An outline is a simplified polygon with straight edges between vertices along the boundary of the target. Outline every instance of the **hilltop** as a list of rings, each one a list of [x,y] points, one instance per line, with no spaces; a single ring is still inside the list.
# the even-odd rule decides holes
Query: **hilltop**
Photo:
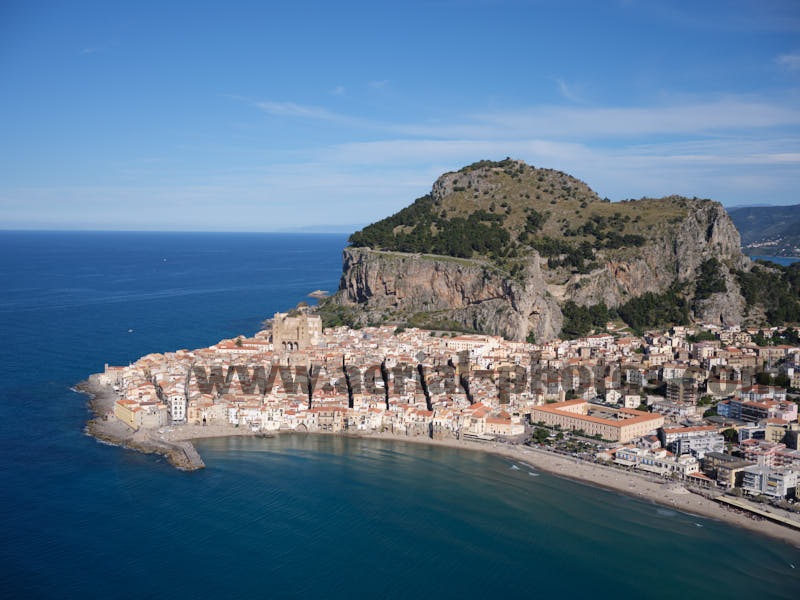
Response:
[[[613,204],[607,199],[601,199],[585,183],[559,171],[531,167],[520,161],[507,159],[497,162],[481,161],[440,177],[430,192],[406,208],[353,234],[350,241],[353,246],[404,252],[420,252],[466,258],[482,255],[498,260],[515,257],[532,249],[547,255],[563,254],[579,248],[586,242],[599,249],[643,245],[646,232],[662,221],[682,218],[685,214],[686,204],[679,198],[664,199],[656,203],[647,200],[635,201],[635,207],[626,202]]]
[[[676,196],[615,202],[600,198],[587,184],[561,171],[536,168],[510,158],[500,161],[481,161],[439,177],[430,192],[397,213],[352,234],[345,256],[340,291],[320,308],[327,323],[362,324],[388,322],[426,327],[495,333],[511,339],[545,340],[560,335],[582,335],[593,329],[603,329],[609,319],[620,318],[636,329],[701,320],[724,326],[767,320],[768,307],[787,300],[756,298],[751,289],[755,282],[772,278],[792,297],[791,284],[781,280],[781,271],[762,267],[746,282],[749,292],[742,294],[743,279],[753,274],[752,263],[741,253],[739,233],[720,203]]]

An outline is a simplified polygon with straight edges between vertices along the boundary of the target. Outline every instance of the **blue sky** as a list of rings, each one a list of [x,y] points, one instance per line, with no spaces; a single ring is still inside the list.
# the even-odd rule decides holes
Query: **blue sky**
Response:
[[[611,200],[674,194],[713,198],[727,205],[800,203],[800,4],[797,0],[611,1],[462,0],[383,2],[26,2],[0,2],[0,228],[264,231],[367,223],[396,211],[427,192],[438,174],[481,159],[512,157],[572,174]]]

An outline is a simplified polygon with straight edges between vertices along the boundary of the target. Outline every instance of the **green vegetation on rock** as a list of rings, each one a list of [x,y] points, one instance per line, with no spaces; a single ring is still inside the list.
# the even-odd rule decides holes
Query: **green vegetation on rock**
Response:
[[[430,195],[417,200],[409,207],[392,216],[353,234],[350,238],[351,245],[358,247],[364,246],[383,250],[426,253],[465,258],[471,257],[475,254],[493,256],[506,251],[510,238],[508,231],[502,227],[504,215],[492,214],[479,209],[465,217],[445,218],[435,212]]]
[[[533,168],[519,161],[506,159],[502,161],[480,161],[441,178],[442,185],[395,214],[370,225],[352,235],[349,242],[352,246],[399,252],[435,254],[464,258],[486,257],[499,262],[508,257],[525,256],[534,250],[552,259],[551,268],[562,267],[585,274],[595,267],[592,249],[636,248],[644,244],[646,230],[662,218],[646,201],[612,204],[602,200],[584,183],[558,171]],[[686,212],[679,202],[669,201],[656,208],[663,212],[663,218],[673,218]]]
[[[564,319],[560,336],[564,339],[572,339],[586,336],[593,330],[605,330],[607,322],[616,316],[614,312],[609,310],[607,306],[603,303],[591,306],[581,306],[572,301],[567,301],[561,308]]]
[[[674,285],[662,294],[648,292],[631,299],[617,309],[620,316],[628,325],[640,332],[650,328],[663,328],[673,325],[686,325],[690,323],[689,304],[685,297],[681,294],[679,285]]]
[[[749,272],[737,271],[736,276],[749,309],[761,305],[769,324],[792,323],[800,322],[800,263],[794,263],[787,268],[773,263],[767,263],[763,262],[754,266]]]
[[[700,320],[721,325],[743,325],[800,321],[800,268],[752,267],[741,253],[740,236],[720,203],[676,196],[611,202],[598,196],[585,183],[557,170],[536,168],[508,158],[500,161],[480,161],[438,177],[430,192],[402,210],[353,234],[345,254],[345,267],[336,303],[355,309],[353,314],[321,307],[326,323],[384,323],[454,330],[476,330],[515,339],[546,340],[558,336],[575,337],[603,329],[609,320],[621,319],[635,331],[681,325]]]
[[[727,291],[725,279],[721,271],[721,265],[716,258],[710,258],[702,263],[698,270],[698,274],[696,280],[695,297],[695,301],[700,301],[710,298],[712,294]]]
[[[322,318],[323,328],[346,326],[349,327],[357,327],[358,320],[357,317],[357,311],[354,307],[345,305],[335,302],[334,297],[322,299],[314,311]]]

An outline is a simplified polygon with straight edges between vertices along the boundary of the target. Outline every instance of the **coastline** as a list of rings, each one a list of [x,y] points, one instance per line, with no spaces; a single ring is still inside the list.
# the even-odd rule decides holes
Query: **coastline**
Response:
[[[527,446],[519,446],[493,442],[473,442],[461,440],[439,440],[428,438],[387,434],[357,434],[351,437],[424,444],[457,449],[486,452],[516,461],[555,476],[617,492],[640,500],[647,501],[678,511],[726,523],[800,548],[800,531],[770,521],[753,519],[744,512],[731,509],[686,488],[680,482],[658,481],[640,473],[624,471],[567,457]]]
[[[606,489],[682,512],[726,523],[800,548],[800,531],[769,521],[755,519],[745,513],[720,504],[688,489],[678,482],[660,481],[640,473],[625,471],[560,455],[539,448],[498,443],[399,435],[388,433],[349,433],[339,434],[314,432],[310,435],[336,435],[354,438],[411,443],[489,453],[516,461],[555,476]],[[194,440],[225,437],[257,437],[263,435],[244,428],[215,425],[207,426],[191,425],[167,426],[157,431],[133,431],[113,416],[113,406],[116,396],[110,387],[98,381],[98,375],[93,375],[76,386],[77,390],[90,396],[89,406],[94,416],[86,425],[85,432],[99,441],[148,454],[158,454],[164,456],[170,464],[182,471],[192,471],[204,468],[205,464],[193,444]],[[282,432],[275,435],[293,435],[295,432]]]
[[[94,416],[86,424],[85,433],[101,442],[137,451],[146,454],[158,454],[165,457],[172,466],[183,471],[192,471],[204,468],[205,464],[193,444],[189,441],[158,439],[149,431],[134,431],[114,417],[112,409],[117,396],[110,387],[98,381],[98,375],[94,374],[75,386],[76,390],[89,396],[88,405]]]

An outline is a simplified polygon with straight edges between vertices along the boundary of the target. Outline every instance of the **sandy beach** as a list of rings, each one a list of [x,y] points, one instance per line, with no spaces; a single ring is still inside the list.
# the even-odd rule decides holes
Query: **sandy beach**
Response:
[[[746,513],[720,504],[698,493],[691,491],[678,482],[660,480],[652,476],[624,470],[561,455],[540,448],[491,442],[479,442],[451,439],[440,440],[419,436],[409,436],[386,433],[367,434],[340,434],[359,438],[414,443],[492,453],[533,467],[557,476],[608,489],[684,512],[720,521],[800,547],[800,531],[767,520],[754,518]],[[113,417],[113,405],[117,395],[107,386],[99,385],[94,376],[77,386],[78,390],[90,395],[89,405],[95,416],[86,426],[86,433],[105,442],[147,453],[155,453],[165,456],[170,463],[182,470],[197,470],[205,466],[191,441],[201,439],[238,436],[260,436],[247,428],[224,425],[191,425],[169,426],[157,430],[135,432]],[[286,432],[276,435],[341,435],[337,434],[297,434]]]
[[[700,494],[691,491],[678,482],[658,479],[645,474],[627,471],[560,455],[546,450],[526,446],[458,440],[437,440],[421,437],[386,434],[374,434],[357,437],[419,443],[484,452],[488,452],[530,465],[535,468],[557,476],[608,489],[684,512],[720,521],[779,540],[800,548],[800,531],[762,519],[755,519],[743,512],[724,506]]]

